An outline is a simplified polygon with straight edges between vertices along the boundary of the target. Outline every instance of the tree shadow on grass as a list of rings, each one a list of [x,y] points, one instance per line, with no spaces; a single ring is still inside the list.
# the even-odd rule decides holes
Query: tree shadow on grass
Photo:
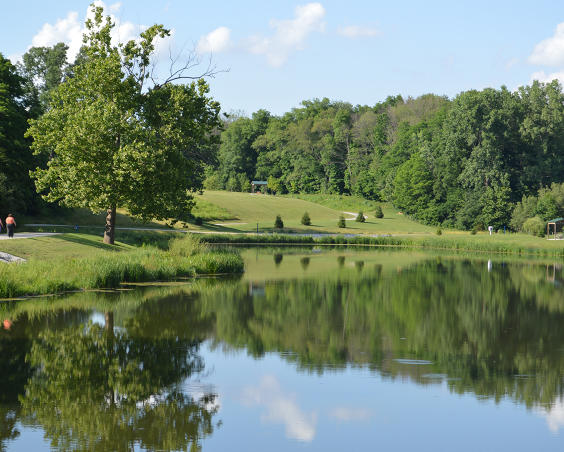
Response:
[[[104,238],[100,237],[100,242],[91,240],[81,237],[77,235],[65,234],[60,234],[62,235],[53,236],[54,239],[70,242],[99,249],[111,250],[116,251],[120,251],[125,248],[121,244],[110,245],[103,243],[103,239]]]

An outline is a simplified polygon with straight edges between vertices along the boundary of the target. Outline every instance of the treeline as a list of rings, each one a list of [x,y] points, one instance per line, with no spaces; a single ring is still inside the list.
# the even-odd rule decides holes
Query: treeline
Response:
[[[72,76],[73,66],[67,63],[67,46],[61,43],[51,47],[35,47],[28,50],[19,64],[15,65],[0,53],[0,216],[10,212],[35,214],[47,205],[37,193],[29,171],[46,164],[45,158],[34,156],[30,148],[31,140],[24,135],[29,127],[28,120],[37,118],[47,110],[50,100],[50,92],[66,78]]]
[[[390,97],[374,106],[358,106],[326,99],[301,102],[302,106],[279,117],[261,109],[250,117],[229,117],[222,138],[217,166],[208,168],[205,188],[247,191],[251,179],[267,180],[269,191],[277,193],[326,193],[349,194],[375,200],[389,201],[406,214],[424,223],[467,229],[491,226],[497,229],[506,226],[520,231],[528,218],[537,217],[540,222],[564,214],[564,203],[557,200],[558,184],[564,182],[564,95],[558,81],[547,84],[537,82],[513,92],[505,88],[463,92],[451,100],[445,97],[429,94],[416,98]],[[542,199],[539,206],[531,207],[530,197]],[[512,221],[514,210],[519,218]],[[546,208],[546,198],[552,207]]]

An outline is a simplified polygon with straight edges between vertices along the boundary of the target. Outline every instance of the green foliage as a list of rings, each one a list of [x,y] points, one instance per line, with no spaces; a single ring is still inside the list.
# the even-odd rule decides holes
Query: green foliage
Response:
[[[213,172],[206,177],[203,183],[203,187],[207,190],[220,190],[224,188],[224,186],[221,180],[221,178],[219,174],[215,172]]]
[[[304,213],[301,219],[301,224],[306,226],[310,226],[311,224],[311,220],[309,215],[308,212],[304,212]]]
[[[249,193],[251,190],[251,183],[247,177],[246,174],[242,173],[238,175],[238,176],[240,191],[243,192]]]
[[[0,211],[4,216],[9,210],[15,213],[32,212],[37,205],[37,197],[30,178],[28,172],[38,164],[29,148],[29,141],[24,138],[33,105],[26,99],[24,86],[26,81],[17,74],[16,69],[11,62],[0,54],[0,192]]]
[[[156,219],[164,220],[185,218],[194,204],[190,192],[202,188],[205,164],[212,160],[220,137],[213,132],[220,127],[218,103],[207,97],[209,87],[202,78],[187,85],[174,84],[167,80],[160,84],[147,85],[151,80],[148,73],[155,40],[170,35],[169,31],[160,25],[155,25],[142,32],[139,40],[132,40],[122,46],[112,46],[110,37],[114,24],[108,16],[104,21],[102,8],[93,6],[94,18],[87,21],[84,51],[87,59],[75,68],[72,76],[50,92],[52,107],[40,118],[32,122],[27,134],[33,138],[33,148],[36,154],[52,156],[48,167],[33,172],[37,187],[46,200],[74,207],[84,207],[96,212],[117,207],[126,208],[130,214],[143,220]]]
[[[442,236],[442,230],[441,228],[437,228],[436,233],[436,235],[440,236],[441,234]]]
[[[546,232],[546,222],[542,218],[538,217],[533,217],[526,220],[523,224],[522,228],[523,232],[540,237],[544,236]]]
[[[375,208],[374,212],[375,218],[379,218],[378,219],[385,217],[384,216],[382,209],[378,204]]]
[[[343,215],[340,215],[339,219],[337,223],[337,226],[340,228],[346,228],[346,223],[345,219]]]
[[[267,186],[268,190],[275,194],[281,193],[282,189],[282,184],[279,178],[277,178],[273,176],[269,176],[267,180]]]
[[[280,229],[284,228],[284,224],[280,215],[277,215],[274,224],[274,228],[279,229]]]
[[[360,222],[363,223],[367,220],[366,219],[364,215],[363,211],[359,211],[355,219],[356,222]]]
[[[238,177],[234,175],[231,175],[227,181],[226,186],[227,191],[240,192],[241,190],[240,181]]]

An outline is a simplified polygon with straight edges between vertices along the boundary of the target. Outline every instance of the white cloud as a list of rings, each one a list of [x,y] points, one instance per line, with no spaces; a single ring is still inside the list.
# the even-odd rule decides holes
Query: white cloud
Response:
[[[545,83],[551,82],[556,79],[557,80],[564,84],[564,71],[556,72],[551,73],[547,74],[543,71],[534,72],[531,76],[530,81],[531,84],[535,80]]]
[[[278,67],[284,64],[287,60],[291,53],[303,49],[306,39],[311,33],[324,31],[325,25],[323,21],[325,14],[325,10],[321,3],[309,3],[295,8],[295,18],[287,20],[270,20],[270,27],[274,29],[274,33],[271,37],[254,36],[249,39],[247,45],[248,50],[255,54],[265,55],[270,65]]]
[[[349,38],[374,37],[380,35],[380,31],[374,27],[358,26],[348,26],[344,27],[339,27],[337,31],[339,35]]]
[[[40,31],[32,38],[32,46],[52,46],[60,42],[64,42],[69,46],[68,55],[69,62],[73,62],[82,44],[82,37],[86,30],[84,20],[94,17],[89,6],[85,14],[86,19],[79,21],[79,13],[75,11],[69,12],[65,18],[57,20],[54,25],[48,23],[44,24]],[[111,13],[119,11],[122,3],[114,3],[108,7],[103,1],[98,0],[93,3],[97,6],[103,6],[105,14],[109,14],[115,25],[112,31],[112,40],[116,43],[121,42],[123,43],[138,37],[139,33],[148,27],[141,25],[137,25],[131,22],[121,20]]]
[[[554,35],[550,38],[544,40],[537,44],[529,58],[529,63],[550,66],[557,66],[564,65],[564,23],[560,23],[556,28]]]
[[[66,43],[69,47],[68,53],[69,59],[73,60],[78,52],[82,43],[83,25],[79,20],[77,12],[69,12],[65,19],[58,19],[54,25],[48,23],[44,24],[40,31],[32,38],[32,47],[52,46],[60,42]]]
[[[267,412],[262,416],[262,420],[266,422],[285,424],[286,434],[288,438],[295,439],[306,442],[310,442],[315,438],[317,417],[316,413],[307,414],[302,412],[294,399],[295,397],[283,394],[282,390],[278,381],[274,376],[264,376],[258,387],[249,387],[245,389],[244,396],[244,402],[249,405],[263,405]]]
[[[196,49],[197,53],[201,54],[210,52],[214,53],[218,53],[224,51],[228,49],[230,45],[230,37],[231,29],[222,26],[214,30],[208,34],[201,37],[197,44]]]
[[[339,407],[334,409],[330,412],[330,416],[342,422],[361,421],[368,420],[371,416],[370,411],[365,409],[359,408],[353,408]]]

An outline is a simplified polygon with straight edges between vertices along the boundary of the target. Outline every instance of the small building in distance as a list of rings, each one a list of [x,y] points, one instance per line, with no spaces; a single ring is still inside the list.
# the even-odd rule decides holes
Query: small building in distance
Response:
[[[547,239],[551,240],[551,231],[552,233],[552,240],[557,239],[558,239],[557,234],[557,232],[562,232],[562,228],[564,224],[564,218],[560,217],[548,221],[547,224]]]
[[[251,183],[252,189],[252,193],[255,193],[257,188],[258,187],[262,187],[263,185],[266,189],[267,185],[267,181],[252,181]],[[262,192],[262,190],[259,190],[259,192]]]

